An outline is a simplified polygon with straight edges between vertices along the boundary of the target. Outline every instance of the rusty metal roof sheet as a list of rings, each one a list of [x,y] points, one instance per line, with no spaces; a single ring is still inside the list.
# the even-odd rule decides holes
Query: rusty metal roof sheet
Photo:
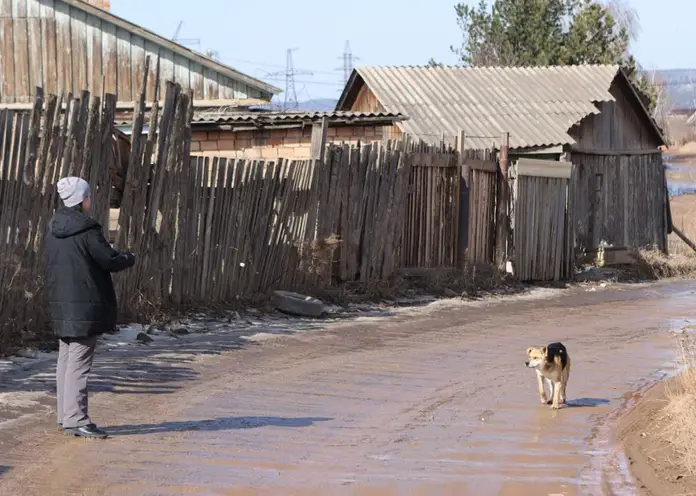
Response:
[[[452,141],[461,129],[466,132],[465,147],[470,148],[488,148],[493,143],[499,143],[502,133],[510,132],[510,148],[543,147],[575,143],[568,132],[571,127],[588,115],[600,113],[594,103],[615,100],[608,90],[621,69],[615,65],[582,65],[524,68],[404,67],[360,67],[355,70],[336,108],[342,108],[353,85],[358,77],[364,81],[387,111],[405,114],[409,119],[399,124],[403,131],[429,142],[439,141],[444,132],[447,141]]]

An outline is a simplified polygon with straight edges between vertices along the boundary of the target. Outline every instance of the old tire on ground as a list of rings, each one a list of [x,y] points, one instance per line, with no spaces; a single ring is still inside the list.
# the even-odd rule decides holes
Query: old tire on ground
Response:
[[[312,297],[296,293],[284,291],[274,291],[273,296],[273,303],[276,308],[282,312],[298,316],[319,317],[325,313],[324,305],[322,301]]]

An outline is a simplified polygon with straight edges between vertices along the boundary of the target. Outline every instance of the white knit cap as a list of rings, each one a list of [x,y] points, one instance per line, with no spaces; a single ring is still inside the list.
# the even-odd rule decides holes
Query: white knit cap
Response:
[[[67,177],[59,180],[57,184],[57,190],[60,197],[66,207],[73,207],[82,203],[85,199],[89,197],[91,193],[91,189],[88,182],[78,177]]]

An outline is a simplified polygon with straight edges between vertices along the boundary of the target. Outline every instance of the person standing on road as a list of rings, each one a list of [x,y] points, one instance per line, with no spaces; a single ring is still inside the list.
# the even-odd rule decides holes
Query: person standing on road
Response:
[[[91,204],[90,187],[86,181],[77,177],[66,177],[57,182],[57,190],[64,206],[58,209],[50,221],[44,247],[47,293],[54,333],[59,338],[59,352],[56,375],[57,393],[57,422],[66,434],[82,437],[106,438],[107,434],[93,423],[88,414],[88,396],[87,385],[98,335],[113,330],[117,316],[117,303],[111,273],[124,270],[134,265],[135,257],[132,253],[120,253],[113,249],[105,238],[100,224],[89,216]]]

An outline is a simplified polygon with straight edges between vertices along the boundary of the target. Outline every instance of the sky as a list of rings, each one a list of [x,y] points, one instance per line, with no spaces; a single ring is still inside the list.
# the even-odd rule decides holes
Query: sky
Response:
[[[456,0],[350,0],[346,1],[326,0],[111,0],[113,13],[168,38],[173,38],[179,24],[183,21],[178,37],[184,44],[197,51],[215,50],[221,62],[284,89],[287,49],[297,49],[292,52],[298,100],[338,97],[343,86],[343,54],[347,40],[355,58],[354,65],[425,65],[431,57],[442,63],[454,64],[458,60],[449,48],[462,42],[454,8]],[[640,19],[640,38],[634,43],[633,52],[645,69],[696,68],[696,51],[687,33],[692,32],[696,15],[696,0],[623,0],[635,9]]]

